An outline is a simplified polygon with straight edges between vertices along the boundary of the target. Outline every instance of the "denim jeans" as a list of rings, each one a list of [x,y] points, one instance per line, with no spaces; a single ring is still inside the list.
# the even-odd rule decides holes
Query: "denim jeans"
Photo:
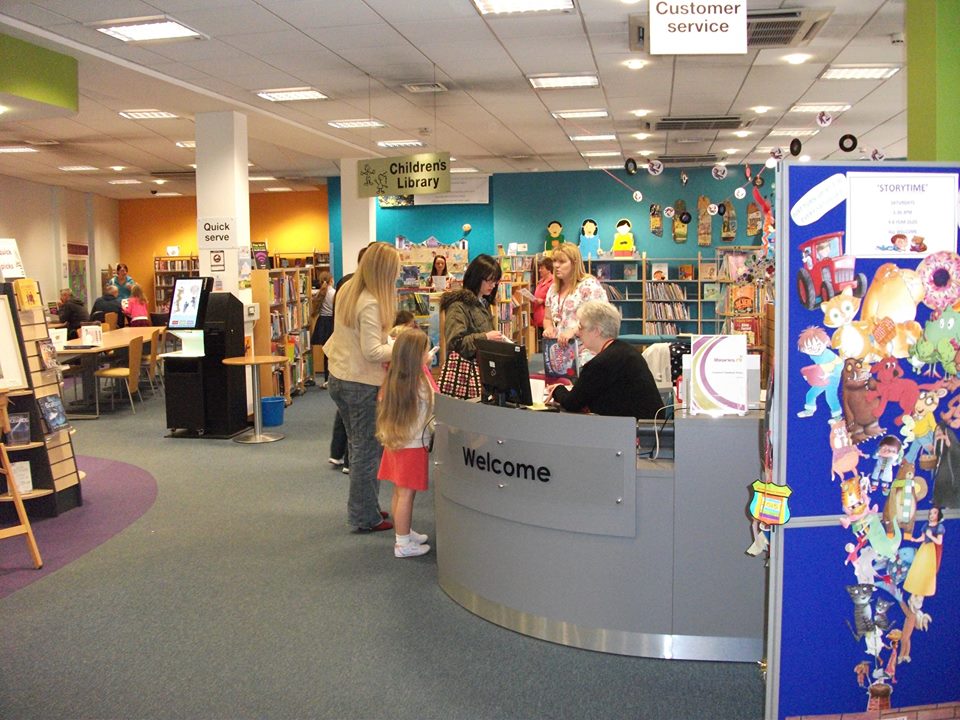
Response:
[[[350,467],[347,435],[343,420],[340,412],[338,409],[335,418],[330,447],[330,458],[343,460],[343,467]]]
[[[383,448],[375,435],[378,386],[340,380],[331,374],[329,385],[329,392],[338,408],[346,430],[350,463],[350,479],[347,511],[349,525],[359,529],[369,529],[379,524],[382,520],[378,501],[379,483],[376,476]]]

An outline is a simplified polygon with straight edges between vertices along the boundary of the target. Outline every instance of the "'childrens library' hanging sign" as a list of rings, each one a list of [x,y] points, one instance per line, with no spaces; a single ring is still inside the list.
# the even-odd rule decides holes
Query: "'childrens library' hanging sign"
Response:
[[[416,195],[446,193],[450,191],[450,152],[441,153],[424,153],[399,157],[358,160],[358,197],[376,197],[382,195]]]

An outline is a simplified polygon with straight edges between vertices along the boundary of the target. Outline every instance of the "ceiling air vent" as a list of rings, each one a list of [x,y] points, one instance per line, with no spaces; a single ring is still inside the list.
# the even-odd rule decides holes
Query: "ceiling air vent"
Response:
[[[449,89],[441,83],[435,82],[429,83],[414,83],[404,84],[403,87],[411,93],[436,93],[445,92]]]
[[[701,116],[694,115],[690,116],[668,116],[647,124],[649,129],[657,131],[706,130],[741,129],[748,126],[752,121],[746,121],[741,117],[736,115],[720,116],[711,116],[707,115]]]
[[[666,154],[657,156],[657,159],[665,165],[680,165],[715,164],[721,157],[714,154],[705,154],[701,155],[689,154]]]
[[[752,49],[795,47],[807,45],[817,34],[832,14],[832,8],[782,8],[766,10],[747,10],[747,45]],[[643,13],[629,15],[628,19],[629,47],[632,52],[648,52],[648,15]]]

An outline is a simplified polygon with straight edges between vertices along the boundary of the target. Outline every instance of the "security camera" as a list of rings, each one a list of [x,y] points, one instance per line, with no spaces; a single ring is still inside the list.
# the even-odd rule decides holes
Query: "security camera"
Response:
[[[150,194],[153,195],[157,195],[158,191],[159,190],[153,189],[151,191],[150,189]]]
[[[896,45],[905,44],[905,36],[903,32],[892,33],[890,37],[891,44]]]

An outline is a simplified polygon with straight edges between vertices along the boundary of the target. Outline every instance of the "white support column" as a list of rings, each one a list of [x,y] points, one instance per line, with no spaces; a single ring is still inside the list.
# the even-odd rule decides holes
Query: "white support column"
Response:
[[[355,272],[357,265],[357,255],[360,250],[376,239],[376,198],[358,198],[358,162],[361,158],[347,158],[340,161],[341,179],[341,186],[342,264],[343,274]],[[393,238],[383,238],[387,242],[392,242]]]

